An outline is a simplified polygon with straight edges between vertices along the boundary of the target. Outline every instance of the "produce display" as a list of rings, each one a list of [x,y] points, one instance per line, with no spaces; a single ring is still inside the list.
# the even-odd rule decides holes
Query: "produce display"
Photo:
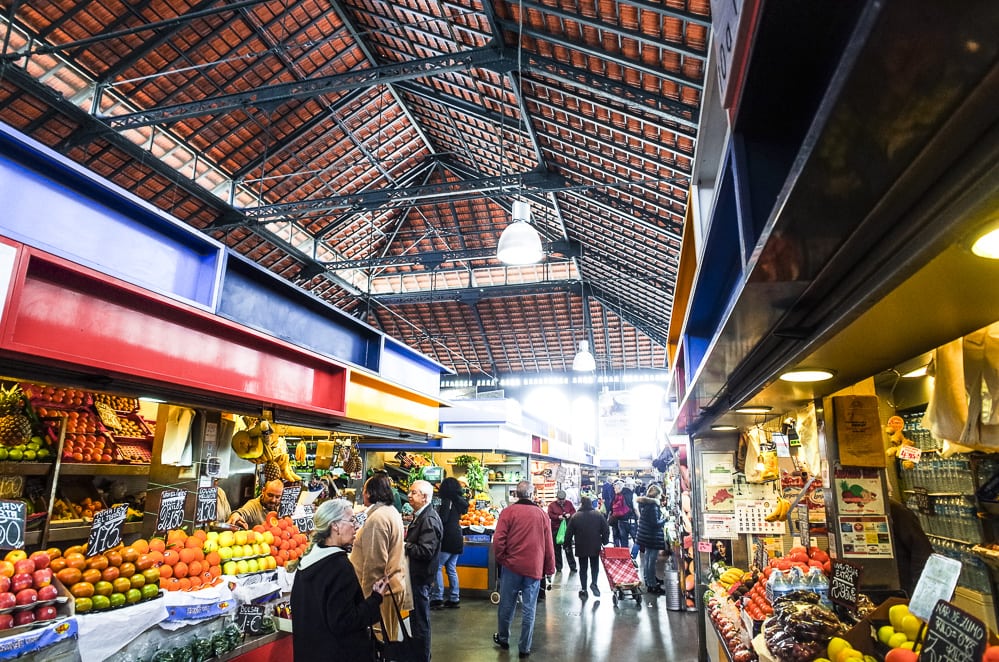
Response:
[[[480,526],[491,528],[495,528],[496,516],[489,510],[475,508],[474,505],[470,505],[467,513],[461,516],[459,523],[461,527]]]
[[[53,584],[54,573],[50,565],[50,554],[40,551],[34,552],[29,556],[22,550],[14,550],[7,553],[0,565],[0,630],[7,630],[13,627],[32,624],[37,621],[54,620],[58,615],[56,601],[59,596],[59,589]]]
[[[8,388],[0,387],[0,445],[11,447],[27,443],[32,434],[32,426],[31,421],[25,413],[24,395],[20,387],[16,384]]]
[[[845,634],[847,629],[832,611],[819,604],[819,595],[804,591],[792,591],[775,600],[773,607],[774,611],[772,616],[764,622],[763,629],[768,650],[781,662],[810,662],[818,657],[832,638]]]
[[[63,550],[51,548],[45,552],[50,557],[50,566],[56,577],[69,591],[75,599],[76,613],[81,614],[123,607],[159,597],[160,570],[156,567],[156,557],[151,553],[150,542],[139,540],[128,546],[121,546],[108,550],[102,554],[87,556],[85,545],[74,545]]]

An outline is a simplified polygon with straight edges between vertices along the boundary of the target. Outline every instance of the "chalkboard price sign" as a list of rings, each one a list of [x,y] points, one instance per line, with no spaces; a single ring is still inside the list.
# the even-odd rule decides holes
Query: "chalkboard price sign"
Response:
[[[982,658],[986,647],[988,634],[985,625],[977,618],[943,600],[939,600],[933,609],[920,655],[920,660],[946,660],[950,662],[979,662]]]
[[[934,515],[933,503],[926,488],[922,487],[916,487],[913,491],[912,501],[916,510],[921,513],[929,515]]]
[[[754,566],[761,571],[769,565],[769,555],[766,546],[762,540],[757,540],[755,545]]]
[[[862,568],[852,563],[838,560],[831,561],[832,575],[830,583],[829,596],[831,601],[851,610],[856,610],[858,590]]]
[[[263,634],[263,618],[265,611],[264,605],[248,604],[243,604],[238,607],[236,618],[236,624],[244,634],[255,635]]]
[[[88,539],[87,552],[89,556],[97,555],[122,544],[122,527],[127,516],[128,504],[120,504],[95,513]]]
[[[314,510],[311,504],[303,506],[303,516],[294,518],[294,522],[301,533],[309,533],[315,529],[315,524],[313,518]]]
[[[15,549],[22,549],[24,546],[26,514],[26,503],[18,500],[0,500],[0,549],[10,550]]]
[[[199,487],[197,494],[196,510],[194,522],[211,522],[217,520],[217,506],[218,492],[216,487],[209,486],[207,487]]]
[[[180,528],[183,524],[186,499],[188,493],[184,490],[174,489],[176,490],[165,490],[161,493],[159,509],[156,527],[156,532],[162,532]]]
[[[277,513],[279,518],[292,516],[295,510],[296,506],[301,490],[301,486],[295,485],[293,486],[285,487],[282,493],[281,499]]]

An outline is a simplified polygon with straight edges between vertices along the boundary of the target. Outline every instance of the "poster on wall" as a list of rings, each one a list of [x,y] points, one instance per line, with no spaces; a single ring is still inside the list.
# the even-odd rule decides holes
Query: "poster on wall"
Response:
[[[878,406],[878,398],[874,396],[838,396],[832,398],[835,424],[835,431],[840,463],[847,466],[878,467],[886,467],[883,433]]]
[[[853,468],[837,468],[834,473],[832,488],[836,496],[838,513],[842,515],[863,514],[875,514],[884,515],[886,511],[880,471],[875,469]]]
[[[841,516],[838,520],[839,524],[838,530],[842,543],[844,557],[861,558],[890,558],[893,554],[893,550],[889,526],[887,517],[883,515],[865,515],[861,516]]]
[[[735,516],[731,514],[705,514],[704,519],[704,524],[703,535],[708,538],[733,538],[737,537],[735,522]]]
[[[703,453],[701,459],[701,466],[704,483],[704,512],[734,512],[734,467],[733,463],[734,457],[732,453]]]

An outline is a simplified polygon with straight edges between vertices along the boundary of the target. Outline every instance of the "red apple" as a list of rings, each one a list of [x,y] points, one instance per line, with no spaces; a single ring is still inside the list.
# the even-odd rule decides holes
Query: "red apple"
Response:
[[[57,611],[55,606],[49,605],[44,605],[36,608],[34,611],[35,619],[39,621],[46,620],[51,620],[57,617]]]
[[[25,605],[34,604],[38,599],[38,594],[36,590],[32,588],[26,588],[17,592],[15,596],[16,605]]]
[[[32,574],[36,569],[35,562],[28,558],[24,558],[15,562],[14,566],[15,570],[15,574]]]
[[[32,573],[17,573],[11,579],[11,585],[10,590],[15,593],[16,593],[22,590],[33,586],[34,579]]]
[[[50,568],[42,568],[33,572],[33,586],[37,589],[51,584],[53,576],[52,572]]]
[[[53,584],[48,584],[38,589],[38,597],[39,601],[45,601],[52,600],[58,597],[58,590]]]
[[[16,600],[14,593],[7,591],[9,592],[0,593],[0,609],[9,609],[17,605]]]
[[[6,614],[0,614],[0,630],[4,630],[9,629],[13,626],[13,615],[8,613]]]
[[[10,590],[10,578],[0,575],[0,593],[7,592]]]
[[[50,564],[50,557],[45,551],[35,551],[28,558],[33,561],[37,570],[38,569],[48,568]]]
[[[33,610],[21,610],[23,611],[16,612],[14,616],[14,625],[17,626],[26,625],[35,622],[36,618]]]

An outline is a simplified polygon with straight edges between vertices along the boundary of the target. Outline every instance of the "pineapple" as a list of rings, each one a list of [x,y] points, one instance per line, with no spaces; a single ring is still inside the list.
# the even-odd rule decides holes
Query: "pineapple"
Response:
[[[23,396],[20,386],[16,384],[8,389],[0,386],[0,444],[7,446],[15,446],[26,442],[31,436],[32,428],[30,419],[24,415]]]

